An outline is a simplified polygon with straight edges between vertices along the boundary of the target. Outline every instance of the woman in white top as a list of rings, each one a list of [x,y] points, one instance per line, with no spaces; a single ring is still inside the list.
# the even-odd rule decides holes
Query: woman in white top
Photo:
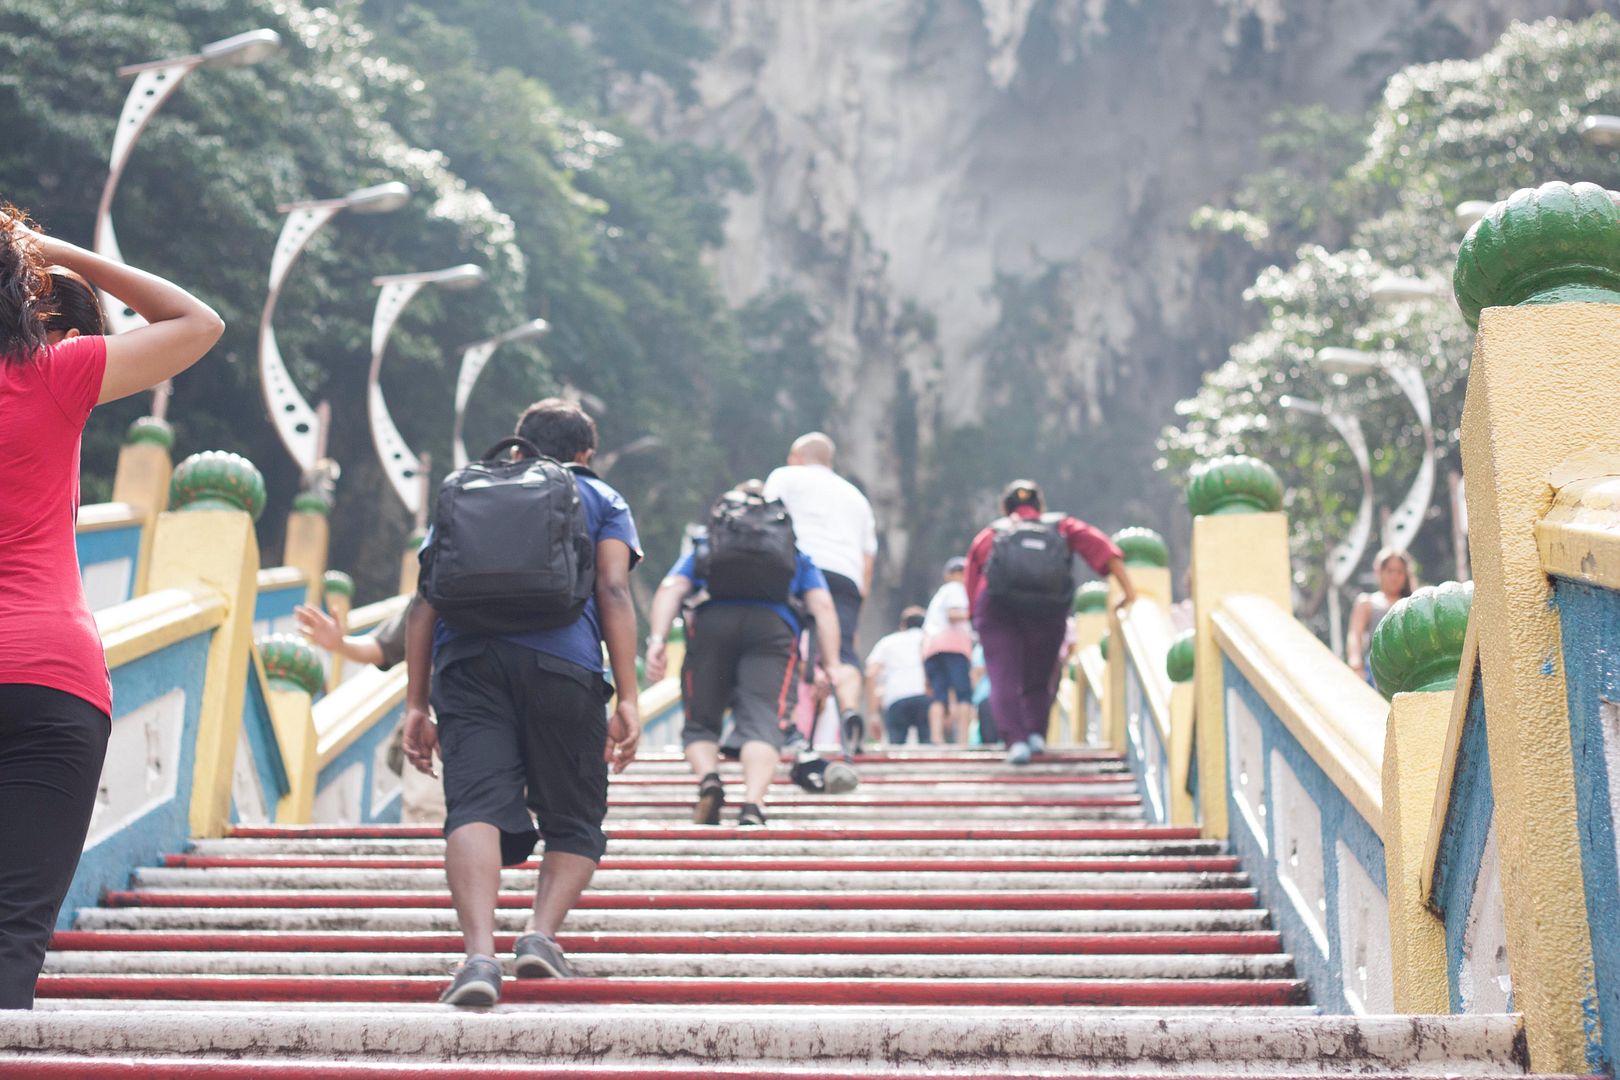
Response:
[[[1412,594],[1414,584],[1409,555],[1404,550],[1386,547],[1377,553],[1374,563],[1379,585],[1379,591],[1360,594],[1351,612],[1347,646],[1347,664],[1370,683],[1374,684],[1369,661],[1370,644],[1373,633],[1395,602]]]

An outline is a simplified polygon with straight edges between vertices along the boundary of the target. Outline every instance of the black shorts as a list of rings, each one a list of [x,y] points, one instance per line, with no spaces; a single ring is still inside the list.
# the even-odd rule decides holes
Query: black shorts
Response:
[[[959,653],[940,652],[925,658],[924,665],[931,699],[937,703],[949,705],[948,694],[954,691],[957,704],[968,704],[972,698],[971,664],[969,656]]]
[[[839,621],[840,633],[840,658],[843,663],[860,666],[861,661],[855,646],[856,635],[863,599],[859,587],[856,582],[840,574],[828,572],[824,574]]]
[[[759,740],[779,749],[783,741],[782,725],[795,703],[798,656],[796,635],[779,614],[766,606],[747,604],[721,604],[702,607],[688,619],[687,644],[682,676],[684,715],[682,745],[720,741],[722,721],[728,707],[734,718],[736,744]]]
[[[603,677],[580,668],[563,672],[563,662],[500,639],[485,639],[481,650],[451,661],[435,674],[432,691],[443,767],[446,808],[445,835],[470,822],[488,823],[500,830],[502,865],[524,863],[541,837],[546,849],[600,860],[607,842],[602,826],[607,811],[608,773],[604,756],[607,734],[606,701],[612,690]]]

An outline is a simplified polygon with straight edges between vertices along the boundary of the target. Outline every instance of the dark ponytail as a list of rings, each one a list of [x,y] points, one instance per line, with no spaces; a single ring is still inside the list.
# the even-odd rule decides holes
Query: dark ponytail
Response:
[[[49,333],[65,333],[75,330],[82,335],[105,335],[104,312],[95,291],[82,276],[64,267],[55,266],[49,269],[51,292],[45,327]]]
[[[8,204],[0,204],[0,363],[18,364],[31,362],[47,343],[46,321],[50,312],[50,279],[42,256],[23,230],[29,225],[26,215]]]

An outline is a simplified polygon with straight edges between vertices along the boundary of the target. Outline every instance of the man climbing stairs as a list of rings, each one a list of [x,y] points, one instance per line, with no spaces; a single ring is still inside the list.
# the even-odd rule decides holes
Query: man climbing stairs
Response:
[[[1514,1018],[1358,1018],[1318,1016],[1236,859],[1192,830],[1145,824],[1133,780],[1114,754],[1069,750],[1015,772],[985,751],[919,751],[862,760],[862,788],[849,796],[809,795],[779,784],[765,829],[688,825],[692,783],[679,760],[655,756],[613,783],[609,854],[561,937],[581,979],[507,981],[500,1008],[472,1012],[433,1004],[461,949],[442,871],[443,840],[428,828],[245,827],[143,870],[55,939],[34,1013],[0,1015],[0,1076],[17,1077],[587,1076],[592,1077],[1161,1074],[1519,1075],[1525,1072]],[[528,913],[534,865],[503,873],[498,947],[508,952]]]

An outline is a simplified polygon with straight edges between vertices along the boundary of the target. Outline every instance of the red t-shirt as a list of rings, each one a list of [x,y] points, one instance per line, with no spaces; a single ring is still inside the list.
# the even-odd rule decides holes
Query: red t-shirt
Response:
[[[72,693],[111,715],[111,686],[101,639],[84,594],[76,550],[75,524],[79,500],[80,442],[83,428],[98,399],[106,364],[106,340],[96,335],[67,339],[24,364],[0,359],[0,684],[32,684]]]
[[[1059,523],[1059,531],[1073,552],[1085,560],[1097,574],[1104,575],[1110,558],[1122,557],[1122,552],[1107,535],[1095,527],[1071,516],[1065,516]],[[987,526],[974,538],[967,555],[964,582],[969,597],[970,613],[976,614],[985,587],[984,570],[988,561],[995,535],[993,526]],[[1032,507],[1018,507],[1012,516],[1034,520],[1042,515]]]

